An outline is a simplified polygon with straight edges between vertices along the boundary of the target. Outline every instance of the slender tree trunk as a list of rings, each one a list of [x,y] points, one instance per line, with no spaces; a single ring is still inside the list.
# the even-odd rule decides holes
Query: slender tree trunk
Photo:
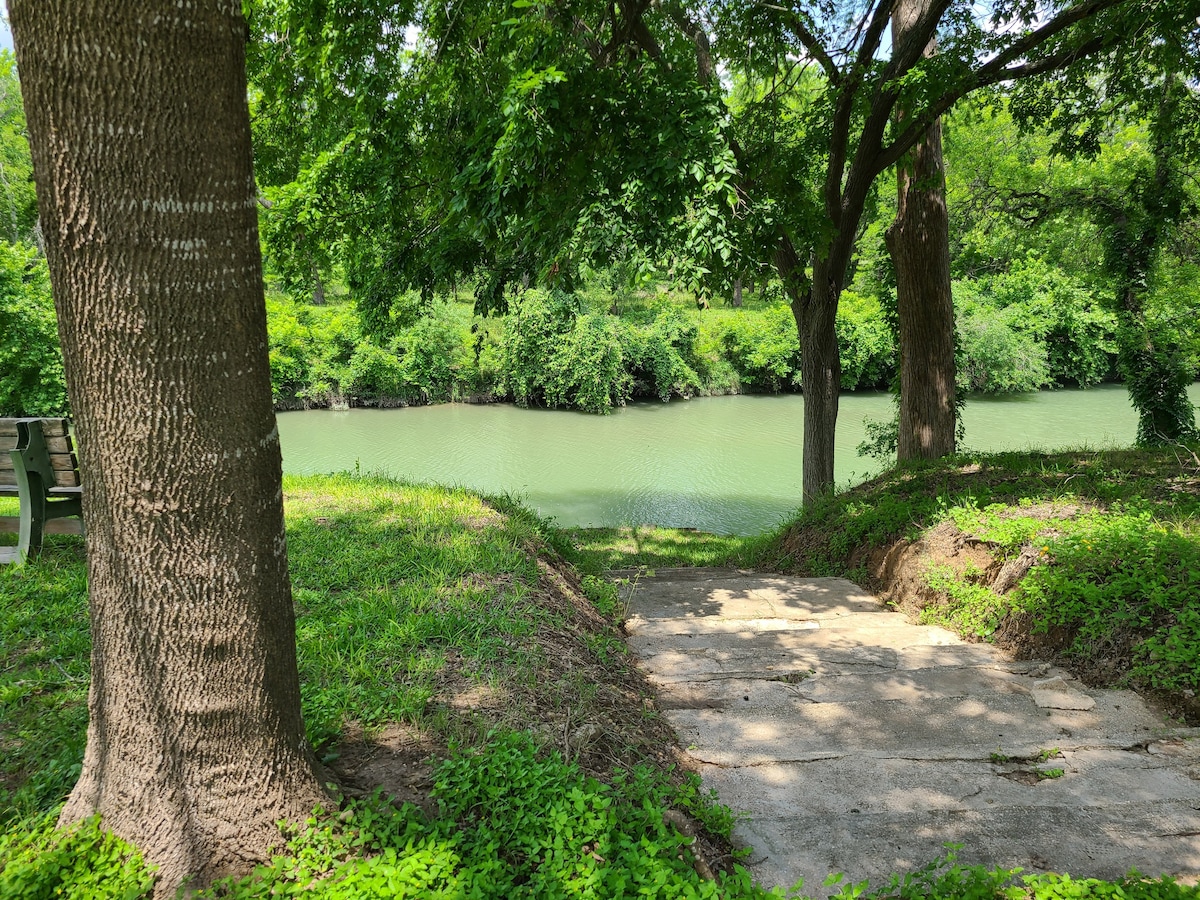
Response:
[[[734,282],[733,297],[731,305],[735,308],[741,308],[743,305],[743,284],[741,278],[736,278]]]
[[[801,383],[804,400],[804,420],[802,478],[803,503],[808,503],[831,490],[834,484],[834,454],[841,374],[835,325],[841,283],[832,273],[839,271],[828,259],[816,261],[811,285],[804,277],[803,266],[790,242],[785,239],[775,254],[776,268],[789,297],[792,310],[797,323],[801,348]]]
[[[898,438],[898,459],[935,458],[955,452],[955,375],[954,312],[951,291],[948,223],[940,121],[934,124],[897,166],[898,213],[886,236],[896,275],[900,357],[900,412]],[[898,45],[928,5],[928,0],[902,0],[892,14],[893,43]],[[926,52],[927,56],[936,50],[932,41]]]
[[[324,306],[326,303],[326,289],[318,268],[314,265],[312,266],[313,286],[311,301],[312,305],[317,306]]]
[[[245,871],[278,842],[277,819],[304,819],[324,795],[300,716],[294,628],[282,517],[280,450],[272,409],[243,59],[246,30],[239,1],[10,0],[9,7],[25,97],[39,201],[84,480],[92,654],[87,747],[79,780],[62,813],[63,824],[99,812],[108,828],[137,845],[160,869],[159,896],[170,896],[185,877],[199,887],[219,875]]]

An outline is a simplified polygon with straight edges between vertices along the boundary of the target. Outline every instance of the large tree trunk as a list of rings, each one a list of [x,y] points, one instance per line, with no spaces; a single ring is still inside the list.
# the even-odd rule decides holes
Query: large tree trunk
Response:
[[[244,871],[278,841],[277,819],[303,819],[324,796],[301,720],[293,619],[282,514],[280,449],[272,410],[243,60],[246,31],[239,0],[129,3],[125,0],[10,0],[9,6],[26,103],[38,194],[83,473],[93,651],[87,746],[81,776],[61,815],[64,824],[99,811],[107,828],[138,845],[161,870],[159,894],[168,897],[186,876],[199,886],[224,873]]]
[[[940,121],[934,124],[897,166],[898,213],[886,236],[896,275],[900,358],[900,408],[897,459],[936,458],[955,452],[955,377],[954,312],[951,291],[948,222]],[[928,5],[928,0],[900,0],[892,16],[893,43],[898,45]],[[936,50],[932,41],[925,54]]]
[[[834,456],[841,373],[836,332],[836,312],[841,289],[840,281],[831,273],[838,271],[828,259],[815,261],[812,284],[806,283],[802,264],[790,242],[785,239],[775,254],[776,267],[789,298],[798,329],[801,348],[801,384],[804,400],[804,421],[802,475],[802,497],[805,504],[832,490],[834,483]]]

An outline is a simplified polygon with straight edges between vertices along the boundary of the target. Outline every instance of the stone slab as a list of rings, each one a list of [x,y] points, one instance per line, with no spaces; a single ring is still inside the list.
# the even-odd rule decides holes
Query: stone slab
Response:
[[[1117,878],[1134,868],[1147,875],[1173,875],[1192,883],[1200,872],[1200,815],[1190,801],[1167,801],[1082,810],[1045,805],[962,810],[931,810],[838,816],[800,816],[778,819],[759,815],[736,826],[735,837],[752,846],[751,869],[763,886],[790,886],[803,877],[809,894],[817,894],[827,873],[842,872],[850,883],[868,879],[878,887],[889,874],[914,870],[945,854],[945,843],[960,844],[959,862],[1022,869],[1027,873],[1057,871],[1080,877]]]
[[[919,758],[973,757],[1003,745],[1124,747],[1162,735],[1165,724],[1142,704],[1131,707],[1116,701],[1125,697],[1098,695],[1096,708],[1089,711],[1039,710],[1028,697],[1013,695],[935,699],[922,702],[918,709],[900,701],[863,701],[844,703],[818,703],[785,697],[775,690],[772,703],[747,701],[724,709],[677,709],[665,711],[668,719],[694,757],[718,765],[745,765],[852,753],[881,754]]]
[[[1139,747],[1128,749],[1066,749],[1054,758],[1038,761],[1038,751],[1054,749],[1016,744],[992,749],[1010,756],[1008,762],[993,762],[986,750],[970,759],[941,758],[915,759],[847,754],[801,762],[732,767],[704,766],[701,771],[705,786],[712,788],[735,810],[755,809],[756,815],[770,818],[840,816],[885,813],[918,813],[924,810],[988,811],[997,807],[1066,807],[1082,810],[1185,800],[1200,808],[1200,781]],[[1033,772],[1050,773],[1059,768],[1063,776],[1038,779]]]
[[[798,579],[776,576],[746,574],[724,570],[700,569],[685,578],[679,570],[658,570],[654,577],[637,579],[621,587],[622,595],[642,618],[666,618],[724,616],[740,618],[807,618],[842,615],[858,612],[878,612],[883,608],[878,599],[845,579],[835,578]]]
[[[755,846],[751,870],[767,886],[791,887],[802,875],[815,896],[828,872],[843,871],[853,882],[913,870],[941,855],[945,842],[961,843],[960,860],[1037,871],[1068,871],[1078,877],[1116,877],[1135,867],[1148,874],[1200,878],[1200,729],[1181,729],[1161,719],[1134,692],[1091,690],[1048,663],[1012,660],[990,645],[965,643],[944,629],[912,625],[848,582],[837,579],[792,579],[725,570],[660,571],[655,578],[640,579],[632,596],[629,643],[657,689],[666,716],[722,800],[747,814],[735,834]]]

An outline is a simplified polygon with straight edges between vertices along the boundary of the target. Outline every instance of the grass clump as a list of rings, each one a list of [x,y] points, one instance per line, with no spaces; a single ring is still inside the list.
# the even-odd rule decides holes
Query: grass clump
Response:
[[[301,893],[319,900],[355,900],[367,897],[592,898],[624,897],[757,898],[772,895],[754,886],[745,870],[737,867],[718,884],[698,874],[687,846],[692,842],[664,819],[663,806],[674,800],[697,802],[695,795],[681,794],[649,768],[619,774],[611,785],[600,782],[554,752],[542,753],[526,733],[493,733],[483,746],[459,749],[436,769],[434,792],[441,814],[431,819],[411,804],[396,808],[377,796],[351,804],[338,819],[315,818],[289,833],[287,852],[246,879],[218,885],[210,895],[248,900]]]
[[[33,817],[59,803],[79,776],[87,722],[88,657],[90,645],[86,604],[86,578],[80,538],[55,536],[46,539],[46,547],[36,565],[0,566],[0,829],[14,821]]]

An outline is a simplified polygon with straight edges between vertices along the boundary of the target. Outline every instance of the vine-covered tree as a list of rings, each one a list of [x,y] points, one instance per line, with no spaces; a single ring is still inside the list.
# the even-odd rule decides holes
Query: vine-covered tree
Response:
[[[278,842],[277,820],[305,818],[325,795],[301,722],[293,616],[283,528],[280,449],[272,410],[243,60],[246,31],[239,0],[129,3],[118,0],[10,0],[9,7],[26,103],[39,203],[84,481],[92,649],[87,746],[79,779],[61,814],[64,824],[99,812],[106,827],[137,845],[160,870],[158,893],[170,897],[185,879],[198,886],[222,874],[246,871]]]

